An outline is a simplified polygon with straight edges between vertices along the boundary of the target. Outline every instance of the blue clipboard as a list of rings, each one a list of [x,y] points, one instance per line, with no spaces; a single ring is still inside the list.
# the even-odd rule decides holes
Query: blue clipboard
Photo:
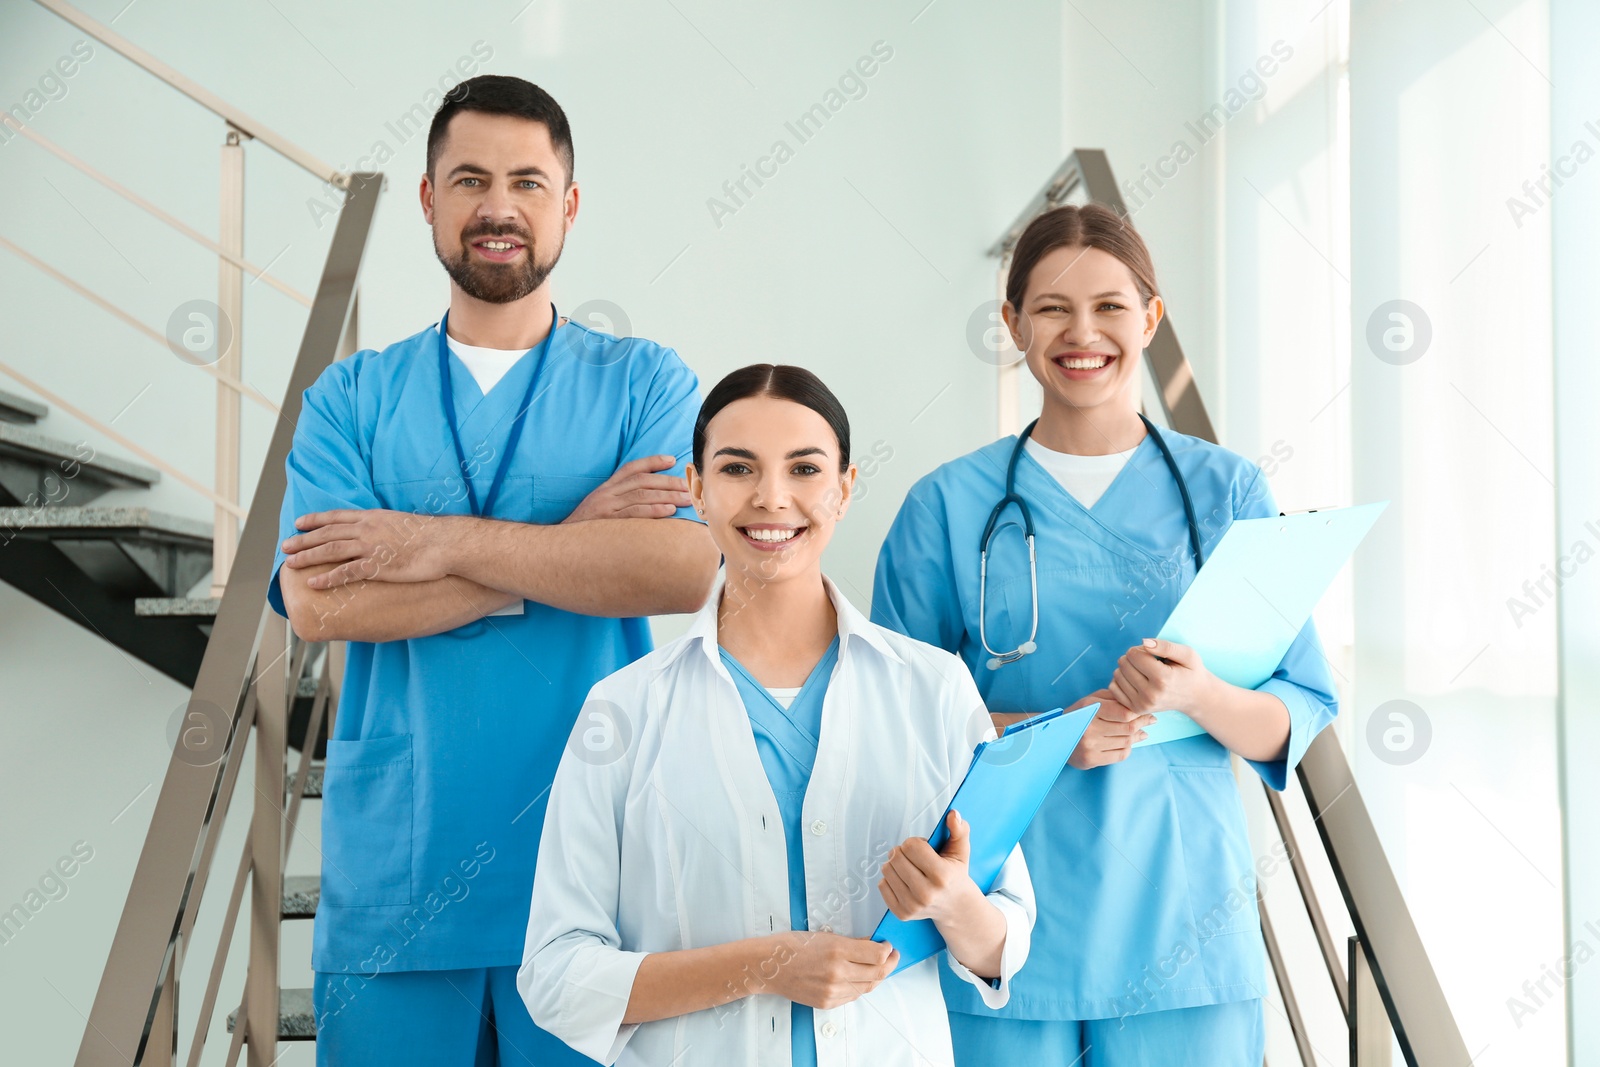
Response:
[[[965,777],[927,840],[936,851],[947,841],[946,819],[953,808],[970,826],[969,875],[986,895],[992,888],[1001,868],[1026,831],[1097,711],[1098,702],[1072,712],[1058,710],[1031,718],[1008,728],[1000,738],[978,744]],[[870,939],[892,944],[901,954],[895,973],[935,955],[946,946],[932,919],[905,921],[886,911]]]
[[[1156,636],[1195,648],[1212,674],[1236,686],[1254,690],[1273,675],[1331,583],[1385,509],[1388,502],[1269,517],[1233,521]],[[1179,740],[1205,732],[1189,716],[1177,711],[1160,711],[1137,747]]]

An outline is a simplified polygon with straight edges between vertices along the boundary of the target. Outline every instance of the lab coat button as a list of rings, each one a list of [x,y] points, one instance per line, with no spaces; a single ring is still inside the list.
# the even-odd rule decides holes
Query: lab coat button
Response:
[[[827,826],[825,822],[821,820],[817,820],[812,823],[811,828],[814,835],[821,836],[826,832]]]
[[[838,1029],[833,1022],[825,1022],[821,1028],[822,1035],[827,1038],[832,1038],[837,1034]]]

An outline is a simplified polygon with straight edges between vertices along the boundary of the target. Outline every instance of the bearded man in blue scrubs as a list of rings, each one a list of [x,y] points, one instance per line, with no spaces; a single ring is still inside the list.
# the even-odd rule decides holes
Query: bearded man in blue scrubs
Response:
[[[698,610],[708,594],[719,556],[693,512],[682,476],[699,401],[696,377],[672,350],[641,339],[619,339],[561,318],[552,304],[549,279],[580,206],[570,129],[560,106],[540,88],[514,77],[484,76],[463,82],[443,102],[430,128],[420,205],[451,283],[448,316],[405,340],[337,362],[306,392],[292,452],[271,601],[304,640],[349,642],[343,693],[328,748],[324,792],[321,895],[313,946],[319,1063],[464,1065],[588,1063],[531,1022],[515,986],[547,793],[579,708],[592,684],[650,650],[647,615]],[[627,745],[627,722],[602,723],[600,744]]]

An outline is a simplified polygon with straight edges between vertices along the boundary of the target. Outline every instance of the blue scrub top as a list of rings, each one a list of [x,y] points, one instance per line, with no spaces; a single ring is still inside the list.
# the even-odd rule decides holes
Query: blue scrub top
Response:
[[[350,642],[342,698],[328,749],[324,788],[321,897],[314,933],[314,969],[361,972],[506,966],[520,963],[546,795],[578,711],[592,684],[650,650],[648,620],[589,617],[527,601],[522,615],[488,617],[438,635],[383,643]],[[557,524],[623,463],[656,453],[678,456],[671,473],[682,476],[699,402],[697,378],[672,350],[642,339],[618,339],[569,322],[559,326],[491,517],[537,524]],[[296,516],[335,508],[387,509],[424,514],[471,514],[442,403],[436,325],[380,351],[364,350],[328,367],[306,393],[291,452],[279,537],[293,536]],[[449,364],[462,445],[479,499],[484,499],[536,362],[525,354],[486,395],[454,353]],[[268,597],[284,613],[277,572],[285,557],[279,551]],[[675,517],[696,519],[685,507]]]
[[[819,745],[824,699],[838,656],[839,640],[836,636],[787,709],[724,649],[719,648],[721,658],[734,681],[749,716],[757,750],[780,810],[786,842],[791,930],[809,930],[803,845],[802,806]],[[791,1025],[791,1062],[794,1067],[817,1067],[817,1054],[812,1007],[793,1002]]]
[[[1227,749],[1206,734],[1137,749],[1123,762],[1086,771],[1067,767],[1021,843],[1038,896],[1038,916],[1027,966],[1015,977],[1003,1016],[1030,1019],[1094,1019],[1262,997],[1266,990],[1251,848]],[[1122,653],[1158,631],[1195,575],[1181,497],[1156,443],[1147,436],[1095,506],[1087,510],[1026,452],[1018,461],[1016,486],[1035,516],[1039,595],[1037,652],[989,671],[978,631],[979,545],[984,524],[1001,495],[1014,435],[942,466],[912,487],[880,552],[873,601],[872,620],[953,652],[966,662],[991,712],[1037,712],[1071,703],[1109,683]],[[1235,519],[1279,514],[1259,468],[1226,449],[1171,430],[1162,432],[1190,489],[1206,555]],[[1286,759],[1250,764],[1276,790],[1337,709],[1336,692],[1312,624],[1308,623],[1263,690],[1281,698],[1290,713],[1291,733]],[[1026,639],[1031,619],[1027,557],[1015,507],[1008,510],[990,550],[987,623],[990,646],[1007,651]],[[945,970],[944,990],[951,1010],[984,1014],[976,992]]]

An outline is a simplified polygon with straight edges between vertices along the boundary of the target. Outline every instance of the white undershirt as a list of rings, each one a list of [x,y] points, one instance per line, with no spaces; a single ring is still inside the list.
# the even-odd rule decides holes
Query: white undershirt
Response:
[[[475,379],[482,393],[486,395],[521,357],[528,353],[526,349],[504,350],[466,345],[447,335],[447,341],[450,351],[460,359]]]
[[[1105,455],[1087,456],[1058,452],[1045,447],[1030,436],[1025,445],[1027,452],[1038,462],[1086,509],[1091,508],[1115,479],[1137,448]]]
[[[803,687],[787,687],[783,688],[767,687],[767,691],[783,708],[788,709]]]

